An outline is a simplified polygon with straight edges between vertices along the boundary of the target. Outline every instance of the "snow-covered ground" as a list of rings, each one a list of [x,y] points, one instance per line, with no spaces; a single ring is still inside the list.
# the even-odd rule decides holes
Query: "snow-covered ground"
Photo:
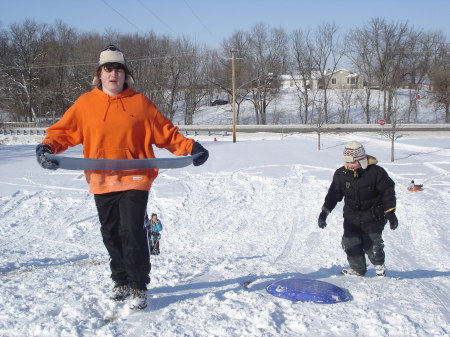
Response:
[[[159,213],[163,226],[160,256],[153,257],[148,308],[135,312],[107,298],[111,286],[108,256],[102,242],[93,197],[88,192],[82,171],[42,170],[35,161],[34,148],[40,136],[3,137],[0,149],[0,336],[349,336],[450,336],[450,132],[405,133],[395,142],[395,162],[390,162],[390,141],[375,134],[322,134],[322,150],[317,151],[317,135],[238,134],[238,143],[232,143],[229,136],[197,137],[210,152],[210,160],[203,166],[161,171],[151,191],[148,211]],[[376,156],[397,184],[399,229],[384,231],[389,278],[375,278],[372,265],[364,278],[336,276],[347,263],[340,245],[342,230],[342,202],[329,217],[328,227],[322,230],[317,227],[317,218],[334,170],[341,165],[342,146],[349,140],[361,140],[369,154]],[[273,281],[290,277],[323,280],[345,288],[352,296],[352,301],[335,304],[293,302],[271,296],[264,288]],[[424,192],[409,192],[405,189],[411,179],[424,184]],[[81,149],[76,147],[65,154],[80,155]],[[168,156],[167,151],[157,150],[159,156]]]

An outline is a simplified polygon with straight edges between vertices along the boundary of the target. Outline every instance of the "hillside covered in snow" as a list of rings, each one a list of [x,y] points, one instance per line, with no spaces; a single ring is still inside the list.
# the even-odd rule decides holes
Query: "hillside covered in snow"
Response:
[[[148,290],[149,306],[140,312],[130,311],[126,305],[108,300],[108,293],[112,285],[109,274],[108,256],[102,242],[95,205],[81,171],[42,170],[35,161],[34,149],[40,136],[1,137],[5,145],[0,145],[0,297],[0,336],[360,336],[448,336],[450,332],[450,239],[448,221],[450,217],[450,138],[448,132],[401,133],[396,142],[395,162],[390,162],[390,141],[377,134],[322,134],[322,151],[317,151],[317,135],[238,134],[238,143],[232,143],[230,137],[221,135],[196,137],[211,153],[206,165],[175,170],[162,170],[151,191],[148,211],[158,213],[163,224],[160,255],[152,258],[151,283]],[[341,244],[342,226],[342,204],[328,217],[328,227],[322,230],[317,227],[317,219],[334,170],[342,164],[342,148],[348,140],[357,140],[363,143],[368,153],[375,156],[396,182],[398,229],[384,231],[387,258],[388,278],[376,278],[371,264],[366,278],[337,276],[347,263]],[[326,281],[346,289],[352,296],[351,301],[335,304],[302,303],[273,297],[264,290],[270,282],[292,277]],[[424,191],[415,193],[405,190],[411,179],[424,184]],[[68,150],[67,155],[81,156],[81,147]],[[167,151],[157,150],[157,156],[170,156]]]

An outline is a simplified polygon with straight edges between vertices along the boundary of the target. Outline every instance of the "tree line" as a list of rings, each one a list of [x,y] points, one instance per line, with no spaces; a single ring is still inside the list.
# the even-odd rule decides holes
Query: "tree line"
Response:
[[[61,21],[49,25],[27,20],[0,30],[0,110],[9,111],[15,121],[53,122],[83,93],[90,90],[100,51],[111,42],[123,50],[135,81],[134,88],[151,98],[166,117],[173,120],[176,112],[182,111],[184,124],[192,124],[194,115],[200,107],[220,96],[232,94],[231,58],[235,56],[235,93],[238,123],[241,104],[246,101],[252,103],[257,124],[266,124],[268,108],[280,92],[279,75],[289,75],[301,79],[295,82],[295,92],[298,98],[298,117],[300,123],[319,123],[346,122],[349,104],[348,96],[354,94],[368,124],[376,113],[388,121],[397,120],[400,107],[397,103],[398,88],[409,88],[410,98],[409,107],[402,107],[402,119],[412,122],[417,111],[417,94],[427,88],[435,108],[444,112],[446,124],[450,122],[450,64],[449,43],[441,31],[428,32],[415,28],[406,22],[388,22],[381,18],[374,18],[362,27],[342,33],[334,23],[324,23],[311,30],[299,29],[289,33],[280,28],[273,28],[265,24],[257,24],[247,31],[236,30],[230,37],[223,40],[220,48],[212,49],[185,38],[173,38],[149,32],[142,34],[123,34],[111,31],[104,34],[79,32]],[[329,76],[345,62],[364,78],[364,89],[342,91],[342,104],[330,107]],[[374,89],[382,94],[382,101],[375,107],[371,99]],[[320,89],[314,89],[309,85],[314,77],[320,82]]]

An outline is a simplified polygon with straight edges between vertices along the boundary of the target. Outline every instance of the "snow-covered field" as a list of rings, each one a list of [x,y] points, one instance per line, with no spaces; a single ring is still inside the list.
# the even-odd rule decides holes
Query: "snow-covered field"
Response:
[[[443,123],[445,116],[443,111],[437,111],[430,99],[428,93],[423,92],[424,97],[415,101],[417,110],[410,113],[407,112],[410,104],[410,96],[415,97],[416,93],[406,89],[399,89],[395,101],[396,119],[398,123]],[[269,102],[267,109],[267,124],[303,124],[304,120],[300,117],[298,91],[292,89],[282,89],[277,97]],[[340,103],[343,99],[342,95],[349,95],[348,90],[329,90],[328,95],[329,112],[330,120],[334,123],[366,123],[361,104],[357,99],[358,95],[364,97],[364,90],[359,89],[351,92],[351,98],[349,98],[350,104],[347,118],[342,121],[338,111],[344,111],[343,107]],[[193,117],[193,125],[208,125],[212,124],[225,125],[231,125],[232,121],[231,104],[217,106],[201,106]],[[373,90],[370,98],[371,110],[370,123],[378,124],[378,120],[384,118],[382,114],[383,96],[382,91]],[[243,101],[240,107],[236,124],[251,125],[256,124],[255,109],[251,101]],[[174,118],[174,123],[180,125],[184,124],[184,110],[179,108]],[[320,101],[324,93],[320,91],[315,98]],[[231,102],[231,97],[221,97]],[[313,115],[318,114],[313,108]],[[307,124],[311,123],[310,116]],[[381,112],[377,115],[375,111]],[[300,115],[304,117],[304,112]]]
[[[161,171],[151,191],[148,211],[159,213],[163,226],[160,256],[153,257],[148,308],[135,312],[107,298],[111,286],[108,256],[102,242],[93,197],[88,192],[82,171],[42,170],[35,161],[34,148],[40,139],[36,135],[2,139],[7,145],[0,146],[0,336],[324,336],[450,336],[450,132],[404,133],[396,142],[395,162],[390,162],[390,141],[375,134],[322,134],[322,150],[318,152],[316,135],[238,134],[238,142],[233,144],[229,137],[197,137],[210,152],[210,160],[204,166]],[[389,278],[375,278],[371,264],[366,278],[336,276],[347,263],[340,245],[342,230],[342,202],[328,218],[328,227],[322,230],[317,227],[317,218],[334,170],[341,165],[342,146],[349,140],[361,140],[369,154],[376,156],[397,184],[399,229],[384,231]],[[290,277],[323,280],[347,289],[353,298],[349,302],[330,304],[293,302],[271,296],[264,289],[272,281]],[[407,192],[406,187],[411,179],[424,184],[424,192]],[[76,147],[65,154],[80,155],[81,149]],[[170,155],[165,151],[157,150],[159,156]]]

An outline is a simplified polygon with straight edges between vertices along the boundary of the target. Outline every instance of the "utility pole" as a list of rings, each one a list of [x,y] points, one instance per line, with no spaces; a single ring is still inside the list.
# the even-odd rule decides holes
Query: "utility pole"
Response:
[[[236,52],[235,48],[231,49],[232,71],[232,125],[233,143],[236,143],[236,112],[235,101],[236,103],[235,96],[235,50]]]

